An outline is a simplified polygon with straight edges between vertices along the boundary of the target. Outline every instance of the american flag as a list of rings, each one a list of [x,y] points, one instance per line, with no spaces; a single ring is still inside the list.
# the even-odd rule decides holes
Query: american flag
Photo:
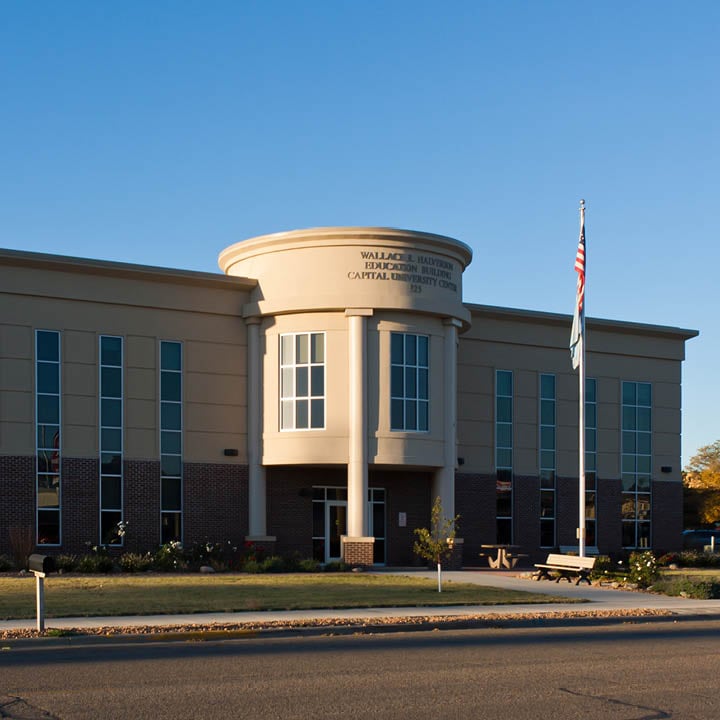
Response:
[[[574,268],[578,274],[577,283],[577,292],[576,299],[578,311],[582,311],[584,298],[585,282],[585,244],[584,221],[584,212],[583,214],[580,232],[579,241]]]
[[[583,324],[581,319],[583,311],[585,286],[585,257],[584,200],[581,209],[581,219],[579,240],[574,269],[578,273],[577,284],[576,300],[571,333],[570,347],[572,364],[573,369],[578,369],[580,362],[582,353],[583,331]]]

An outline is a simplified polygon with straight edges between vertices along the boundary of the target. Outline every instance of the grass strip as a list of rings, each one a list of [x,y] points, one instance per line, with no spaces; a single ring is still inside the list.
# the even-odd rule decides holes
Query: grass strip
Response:
[[[352,574],[288,574],[266,575],[230,574],[204,575],[86,575],[49,576],[45,582],[46,617],[74,617],[283,610],[389,607],[420,607],[436,605],[496,605],[534,603],[560,603],[573,601],[546,595],[446,581],[442,593],[438,593],[436,583],[430,579],[395,576]],[[0,577],[0,619],[32,618],[35,614],[35,577],[16,577]]]

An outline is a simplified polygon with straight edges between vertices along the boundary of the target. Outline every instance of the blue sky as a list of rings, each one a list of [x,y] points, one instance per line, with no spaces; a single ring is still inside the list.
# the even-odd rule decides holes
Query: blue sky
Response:
[[[319,225],[382,225],[436,232],[460,239],[474,248],[474,259],[463,280],[466,301],[570,314],[574,302],[579,199],[586,198],[588,258],[587,313],[592,316],[700,329],[702,336],[688,343],[684,375],[683,462],[700,446],[720,438],[718,373],[720,285],[716,280],[720,252],[712,219],[717,207],[719,154],[720,2],[643,0],[623,2],[356,0],[169,1],[109,3],[7,0],[0,8],[0,246],[11,248],[215,272],[220,249],[254,235]]]

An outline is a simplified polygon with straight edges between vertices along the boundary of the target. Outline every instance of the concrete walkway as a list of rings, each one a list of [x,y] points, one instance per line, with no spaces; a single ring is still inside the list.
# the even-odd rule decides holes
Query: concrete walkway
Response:
[[[443,581],[471,583],[492,587],[546,594],[560,598],[580,599],[587,602],[575,604],[564,603],[460,606],[443,606],[441,594],[435,607],[368,608],[315,610],[204,613],[177,615],[162,615],[50,618],[46,620],[46,629],[75,628],[79,629],[106,628],[122,629],[143,626],[157,627],[158,631],[171,626],[206,625],[256,625],[264,623],[292,623],[300,621],[325,621],[324,625],[332,625],[332,619],[345,623],[354,619],[381,622],[389,618],[465,617],[474,616],[491,619],[495,617],[549,616],[561,613],[571,618],[573,614],[586,614],[590,612],[618,612],[643,614],[643,611],[663,611],[679,617],[690,617],[720,620],[720,600],[696,600],[602,587],[532,580],[520,571],[463,570],[443,573]],[[34,629],[36,620],[0,620],[0,630]],[[421,570],[393,570],[381,572],[434,579],[437,573]]]

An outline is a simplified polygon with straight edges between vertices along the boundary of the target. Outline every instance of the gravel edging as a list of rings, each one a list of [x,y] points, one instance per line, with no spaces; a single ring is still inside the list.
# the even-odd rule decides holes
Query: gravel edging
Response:
[[[33,629],[11,629],[0,631],[0,641],[21,640],[68,640],[86,638],[125,640],[175,640],[192,641],[234,639],[268,633],[275,635],[309,635],[364,634],[419,630],[442,629],[446,630],[487,628],[606,624],[620,621],[657,620],[678,619],[671,611],[652,609],[627,609],[623,610],[605,610],[565,611],[453,615],[421,615],[406,617],[364,618],[365,617],[285,620],[220,624],[144,625],[112,627],[46,629],[43,633]]]

